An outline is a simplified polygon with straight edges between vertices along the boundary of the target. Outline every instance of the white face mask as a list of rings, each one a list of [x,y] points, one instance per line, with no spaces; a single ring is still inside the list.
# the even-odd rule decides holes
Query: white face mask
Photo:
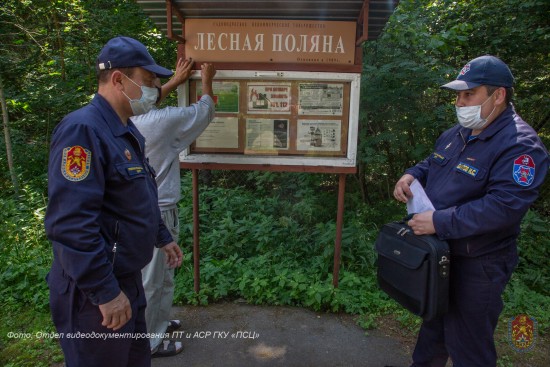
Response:
[[[153,88],[145,86],[140,86],[131,79],[127,77],[130,81],[141,88],[142,94],[140,99],[132,99],[123,92],[123,93],[129,100],[132,111],[134,116],[144,114],[150,111],[155,106],[158,96],[158,92],[157,88]]]
[[[491,94],[481,105],[473,106],[461,107],[455,106],[456,110],[456,114],[460,125],[466,128],[474,130],[478,130],[483,128],[487,123],[488,118],[490,117],[495,110],[496,106],[486,119],[481,117],[481,109],[484,104],[493,96]]]

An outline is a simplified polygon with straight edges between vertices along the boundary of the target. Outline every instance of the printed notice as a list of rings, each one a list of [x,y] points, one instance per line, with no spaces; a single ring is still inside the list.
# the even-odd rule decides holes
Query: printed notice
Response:
[[[215,107],[217,113],[239,113],[239,82],[225,82],[213,81],[213,88]],[[202,94],[202,84],[199,80],[197,83],[197,101],[199,100]]]
[[[277,113],[281,113],[285,114],[290,112],[290,99],[291,97],[290,84],[284,83],[279,83],[277,84],[248,84],[248,113],[270,113],[268,114]]]
[[[297,133],[297,150],[330,151],[340,151],[341,147],[341,121],[331,120],[298,120]]]
[[[238,129],[238,117],[223,117],[225,118],[216,117],[196,140],[196,148],[239,148]]]
[[[344,84],[313,83],[304,83],[299,85],[299,109],[298,113],[301,115],[329,115],[342,116],[343,110],[343,98]]]
[[[410,186],[413,195],[414,196],[407,201],[407,210],[408,214],[421,213],[427,211],[434,211],[435,209],[433,205],[428,197],[419,181],[415,179]]]
[[[246,124],[246,148],[250,150],[260,151],[271,150],[286,150],[289,148],[288,143],[289,121],[285,119],[247,119]]]

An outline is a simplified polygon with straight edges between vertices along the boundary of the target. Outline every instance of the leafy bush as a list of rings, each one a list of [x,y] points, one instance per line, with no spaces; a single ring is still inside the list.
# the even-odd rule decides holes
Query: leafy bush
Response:
[[[48,306],[49,294],[45,279],[51,263],[52,257],[51,247],[45,236],[43,224],[45,201],[41,189],[37,192],[32,185],[25,185],[21,190],[19,198],[7,195],[0,197],[0,211],[2,220],[0,222],[0,261],[0,307],[3,311],[0,315],[0,365],[9,367],[40,366],[50,366],[53,361],[62,361],[62,356],[56,339],[36,337],[37,333],[51,333],[55,331],[51,320]],[[31,337],[9,338],[9,332],[22,333]]]
[[[542,334],[546,333],[550,324],[550,290],[548,286],[550,279],[549,257],[550,253],[550,240],[547,235],[550,227],[550,218],[542,217],[533,211],[529,211],[522,223],[522,232],[520,236],[518,246],[520,261],[504,294],[505,306],[505,314],[509,315],[528,314],[536,319]]]
[[[46,310],[48,305],[48,290],[44,279],[49,269],[52,257],[51,247],[45,236],[43,224],[43,218],[45,211],[45,198],[25,187],[20,198],[5,197],[0,200],[0,209],[3,219],[0,225],[0,235],[3,240],[0,244],[0,285],[0,303],[5,304],[27,304],[31,302],[33,308],[37,311],[42,312]]]
[[[242,298],[251,303],[298,305],[318,310],[341,311],[361,315],[358,322],[367,329],[376,326],[377,316],[390,313],[409,329],[417,328],[420,320],[404,311],[377,289],[375,278],[375,255],[372,246],[379,225],[400,217],[405,209],[391,199],[392,186],[404,169],[426,156],[440,132],[454,122],[452,95],[437,87],[457,74],[458,68],[471,58],[486,53],[498,55],[510,65],[517,80],[516,110],[537,130],[547,147],[550,142],[548,110],[548,43],[550,2],[543,0],[402,1],[379,40],[365,42],[358,149],[358,174],[348,177],[339,287],[332,287],[332,274],[336,209],[336,175],[222,171],[200,171],[205,186],[200,192],[201,266],[201,290],[197,296],[193,291],[191,186],[189,174],[183,177],[184,200],[180,203],[182,234],[187,250],[183,269],[177,269],[177,303],[205,304],[222,299]],[[51,248],[44,235],[42,220],[46,203],[47,150],[52,129],[63,115],[87,102],[96,89],[93,63],[99,50],[110,36],[121,34],[136,37],[146,43],[161,66],[173,64],[176,45],[163,38],[132,0],[60,1],[53,8],[49,2],[7,0],[0,5],[3,52],[0,56],[0,67],[8,105],[15,166],[21,187],[20,198],[13,195],[3,138],[0,142],[0,307],[0,364],[8,366],[44,366],[61,359],[53,340],[35,342],[6,340],[6,330],[49,331],[48,292],[44,277],[51,261]],[[519,246],[521,261],[504,295],[506,316],[527,313],[538,319],[541,333],[546,333],[550,324],[549,263],[550,180],[546,181],[534,210],[525,217]],[[165,104],[176,104],[174,95]]]
[[[346,195],[346,208],[342,238],[341,264],[338,289],[332,285],[337,189],[335,181],[330,175],[311,175],[263,173],[232,175],[230,182],[239,184],[228,184],[226,172],[216,172],[210,178],[211,187],[200,186],[200,291],[197,296],[193,291],[193,271],[191,263],[192,243],[192,212],[190,175],[183,175],[183,199],[180,203],[180,219],[184,224],[181,235],[186,249],[186,266],[177,272],[175,299],[177,303],[206,304],[220,300],[242,298],[252,304],[292,305],[333,312],[344,312],[361,315],[359,321],[362,326],[373,327],[377,316],[394,313],[402,324],[413,329],[419,327],[419,320],[401,308],[378,289],[376,281],[376,256],[373,246],[380,224],[399,219],[404,215],[404,206],[394,201],[381,201],[374,206],[360,205],[352,192]],[[523,232],[520,238],[520,263],[504,296],[506,302],[505,315],[527,313],[536,318],[542,330],[550,324],[550,300],[546,286],[550,270],[547,265],[550,248],[547,237],[548,219],[530,210],[522,225]],[[321,182],[331,182],[321,194],[311,189]],[[257,192],[249,180],[261,181]],[[217,183],[218,178],[224,180],[224,185]]]

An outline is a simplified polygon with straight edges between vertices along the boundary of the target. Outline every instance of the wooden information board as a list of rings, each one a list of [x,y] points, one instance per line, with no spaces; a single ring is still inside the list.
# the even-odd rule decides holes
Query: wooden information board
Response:
[[[215,119],[195,142],[182,155],[182,161],[202,163],[312,165],[354,167],[356,162],[359,91],[360,76],[354,73],[238,71],[222,71],[217,73],[213,86],[216,109]],[[197,102],[202,93],[201,81],[196,75],[189,83],[189,103]]]

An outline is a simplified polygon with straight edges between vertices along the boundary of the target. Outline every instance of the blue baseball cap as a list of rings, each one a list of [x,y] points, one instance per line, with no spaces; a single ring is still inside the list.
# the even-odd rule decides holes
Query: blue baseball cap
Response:
[[[165,78],[173,75],[172,71],[156,64],[154,60],[142,43],[130,37],[118,36],[108,41],[102,49],[97,59],[97,70],[106,70],[116,68],[141,67],[156,74],[159,78]]]
[[[503,61],[496,57],[490,55],[486,55],[474,59],[466,64],[461,70],[459,74],[455,80],[441,86],[443,88],[461,91],[471,89],[483,85],[495,86],[508,88],[513,86],[514,78],[509,68]]]

